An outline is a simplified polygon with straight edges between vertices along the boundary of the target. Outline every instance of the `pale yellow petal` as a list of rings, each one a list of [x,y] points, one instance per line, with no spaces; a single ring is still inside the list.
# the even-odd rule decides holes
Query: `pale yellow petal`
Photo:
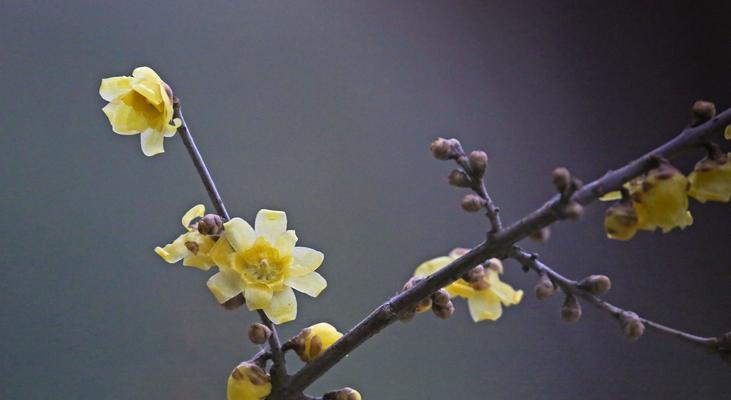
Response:
[[[273,245],[278,251],[280,256],[286,256],[291,255],[294,249],[296,243],[298,239],[296,235],[294,230],[288,230],[277,237],[274,241]]]
[[[317,297],[327,286],[327,282],[318,272],[310,272],[312,273],[297,277],[289,277],[284,281],[285,285],[292,287],[294,289],[313,297]]]
[[[452,257],[442,256],[427,261],[419,265],[416,269],[414,273],[414,277],[424,277],[428,276],[444,267],[449,264],[454,260]]]
[[[292,277],[303,276],[316,270],[321,265],[324,260],[324,254],[316,250],[310,248],[297,246],[299,247],[294,247],[292,252],[293,260],[293,264],[288,269],[288,276]]]
[[[490,286],[487,290],[489,290],[496,294],[504,305],[509,305],[518,304],[522,298],[523,292],[521,291],[516,291],[509,285],[500,280],[497,273],[493,270],[487,270],[487,280]]]
[[[268,307],[264,308],[264,311],[269,318],[276,324],[280,324],[294,320],[297,315],[297,303],[295,295],[292,289],[286,286],[283,290],[274,294]]]
[[[142,66],[134,69],[132,74],[134,78],[141,79],[145,79],[161,81],[162,80],[158,74],[151,68],[146,66]]]
[[[286,231],[287,222],[286,213],[282,211],[278,211],[263,209],[257,213],[255,221],[255,230],[257,234],[265,236],[270,242]]]
[[[224,224],[224,236],[235,250],[241,252],[245,251],[254,243],[256,236],[254,231],[247,221],[237,217],[232,219]]]
[[[227,240],[222,238],[217,240],[210,251],[209,254],[214,263],[223,269],[231,269],[231,257],[234,253],[234,251]]]
[[[185,235],[181,235],[181,236],[171,243],[163,247],[156,247],[155,252],[164,260],[169,263],[175,263],[188,256],[190,252],[185,245]]]
[[[186,229],[190,229],[189,226],[191,222],[196,218],[202,218],[205,214],[205,205],[199,204],[193,207],[185,213],[185,214],[182,218],[182,224]]]
[[[614,201],[619,200],[623,197],[622,196],[620,191],[612,191],[605,194],[598,199],[601,201]]]
[[[141,133],[141,145],[143,153],[147,156],[151,156],[165,152],[164,151],[163,142],[164,138],[162,133],[155,131],[151,129],[147,129]]]
[[[115,101],[108,103],[102,110],[108,118],[114,132],[121,135],[131,135],[138,134],[147,128],[147,122],[145,118],[124,102],[116,100]]]
[[[478,322],[484,320],[496,320],[501,316],[502,312],[501,302],[499,297],[496,294],[489,290],[477,291],[477,294],[468,298],[468,308],[473,321]]]
[[[207,282],[207,286],[219,303],[222,304],[241,293],[242,289],[237,282],[224,272],[218,272],[209,278]]]
[[[111,101],[127,93],[132,90],[131,85],[133,78],[125,76],[118,77],[114,77],[102,79],[99,91],[99,93],[104,100]]]
[[[204,271],[208,271],[211,267],[215,265],[210,256],[204,255],[200,255],[200,252],[199,255],[195,255],[191,254],[190,256],[183,258],[183,266],[193,267]]]
[[[133,72],[133,77],[135,78],[132,82],[132,89],[147,99],[147,101],[156,106],[163,105],[163,92],[160,84],[162,81],[160,77],[149,67],[138,67]],[[162,106],[158,109],[162,112]]]
[[[244,296],[246,300],[246,304],[249,310],[253,310],[262,309],[268,306],[271,301],[273,296],[273,292],[271,288],[265,285],[259,285],[256,284],[252,285],[247,285],[244,291]]]

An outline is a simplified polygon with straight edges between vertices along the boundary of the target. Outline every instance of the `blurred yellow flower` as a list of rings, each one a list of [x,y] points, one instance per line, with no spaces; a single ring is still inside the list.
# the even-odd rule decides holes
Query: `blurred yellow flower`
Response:
[[[676,227],[683,228],[692,224],[693,219],[688,209],[688,196],[687,192],[689,184],[688,179],[669,163],[663,162],[660,166],[648,172],[645,177],[631,182],[629,191],[639,220],[639,228],[644,230],[653,231],[659,227],[665,234]]]
[[[499,275],[503,273],[503,267],[500,260],[493,258],[486,263],[484,281],[479,285],[471,284],[460,278],[445,288],[453,298],[457,296],[467,299],[470,315],[475,322],[486,320],[497,320],[502,314],[502,305],[507,306],[517,304],[522,300],[523,290],[516,291],[509,285],[500,280]],[[448,256],[438,257],[425,262],[417,267],[414,274],[415,277],[426,277],[441,269],[464,254],[464,249],[455,249]]]
[[[331,346],[335,342],[343,336],[339,331],[331,325],[323,322],[311,326],[302,330],[296,338],[296,342],[298,342],[297,353],[301,360],[307,362],[315,358]]]
[[[255,364],[248,362],[241,362],[232,372],[229,376],[227,386],[227,400],[260,400],[265,398],[271,393],[271,383],[270,378],[263,369]]]
[[[707,201],[727,202],[731,201],[731,152],[716,159],[707,158],[697,163],[693,172],[689,175],[688,179],[690,183],[689,195],[695,199],[703,203]]]
[[[129,135],[140,134],[142,151],[145,155],[150,156],[164,152],[163,143],[163,138],[173,136],[180,125],[180,120],[173,118],[172,92],[169,87],[159,76],[155,71],[148,67],[138,67],[133,72],[132,77],[122,76],[102,79],[99,91],[102,98],[109,102],[103,109],[111,124],[114,132],[123,135]]]
[[[197,268],[206,271],[210,269],[215,264],[209,254],[215,242],[212,237],[199,233],[197,226],[197,222],[205,215],[205,207],[200,204],[190,209],[182,218],[182,224],[188,231],[181,235],[173,242],[163,247],[156,247],[154,251],[168,263],[175,263],[183,259],[183,265]]]
[[[628,240],[634,237],[640,226],[640,222],[637,213],[630,200],[626,202],[617,202],[606,210],[604,222],[605,231],[610,239],[621,240]]]
[[[305,247],[294,246],[297,240],[294,230],[286,230],[287,221],[285,212],[262,209],[257,213],[254,230],[244,219],[234,218],[224,224],[224,239],[218,240],[211,251],[211,256],[220,270],[208,280],[208,287],[221,304],[243,292],[247,306],[251,310],[262,309],[274,323],[279,324],[294,320],[297,314],[297,302],[292,288],[316,298],[327,285],[326,280],[315,271],[323,262],[324,256],[321,252]]]

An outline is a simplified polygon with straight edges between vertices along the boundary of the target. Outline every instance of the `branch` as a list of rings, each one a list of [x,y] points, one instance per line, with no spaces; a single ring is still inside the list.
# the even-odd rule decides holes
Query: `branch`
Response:
[[[458,279],[466,272],[480,263],[492,257],[506,257],[514,244],[532,233],[566,217],[562,211],[566,204],[560,195],[556,195],[541,207],[507,228],[493,235],[461,257],[417,284],[412,288],[391,298],[373,311],[321,355],[307,364],[292,377],[287,392],[296,393],[301,392],[361,344],[395,321],[398,315],[416,306],[418,302],[432,293]],[[626,182],[651,170],[657,157],[671,158],[685,151],[702,146],[702,142],[721,132],[725,126],[731,124],[731,108],[700,125],[686,128],[673,139],[643,156],[616,170],[607,172],[604,176],[590,183],[573,193],[569,201],[582,205],[587,205],[606,193],[618,189]],[[654,328],[660,327],[655,323],[647,323]]]
[[[536,255],[524,251],[518,247],[514,247],[509,256],[513,258],[527,269],[535,271],[539,275],[544,274],[548,276],[564,293],[573,295],[582,299],[620,321],[623,316],[632,312],[618,307],[607,302],[580,286],[578,282],[574,281],[563,276],[538,260]],[[714,337],[701,337],[666,326],[641,317],[637,316],[640,322],[654,331],[663,334],[675,337],[713,352],[721,351],[718,339]]]
[[[213,179],[207,168],[205,163],[198,149],[182,114],[179,98],[174,98],[173,103],[173,118],[179,118],[181,122],[178,132],[191,158],[213,204],[218,214],[226,220],[231,219],[227,211]],[[287,375],[285,358],[281,349],[280,342],[276,328],[269,318],[259,309],[259,314],[263,323],[271,330],[271,335],[269,339],[269,345],[271,349],[273,363],[274,365],[272,374],[274,379],[285,379]]]

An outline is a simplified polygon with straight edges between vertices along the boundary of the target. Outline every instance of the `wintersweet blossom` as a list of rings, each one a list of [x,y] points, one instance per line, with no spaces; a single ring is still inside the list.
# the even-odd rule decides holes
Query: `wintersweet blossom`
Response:
[[[251,362],[241,362],[232,372],[229,376],[227,386],[227,400],[260,400],[265,398],[270,394],[272,385],[270,378],[263,369]]]
[[[153,69],[143,66],[134,69],[132,76],[121,76],[102,79],[99,91],[101,97],[109,103],[102,109],[112,126],[113,131],[121,135],[131,135],[140,134],[142,151],[145,155],[150,156],[164,152],[163,138],[173,136],[180,125],[180,119],[173,120],[173,107],[172,92],[169,87]]]
[[[503,267],[500,260],[493,258],[486,263],[484,281],[479,285],[471,284],[461,278],[449,285],[445,288],[452,297],[462,297],[467,299],[470,315],[475,322],[486,320],[497,320],[502,314],[502,307],[517,304],[522,300],[523,290],[516,291],[509,285],[500,280],[499,275],[503,273]],[[417,267],[414,274],[415,277],[426,277],[444,267],[464,254],[464,249],[455,249],[447,256],[438,257],[427,261]]]
[[[297,353],[301,360],[307,362],[317,357],[330,347],[334,343],[343,336],[337,329],[328,323],[323,322],[311,326],[302,330],[295,339],[297,345],[296,349]]]
[[[287,230],[287,221],[285,212],[262,209],[257,213],[254,230],[244,219],[234,218],[224,224],[223,239],[219,239],[212,248],[211,256],[220,270],[208,280],[208,287],[219,302],[223,303],[243,292],[249,310],[263,310],[274,323],[279,324],[294,320],[297,314],[297,302],[293,290],[294,289],[316,298],[327,285],[326,281],[316,270],[323,262],[324,256],[321,252],[305,247],[294,246],[298,238],[293,230]]]
[[[186,228],[187,232],[179,236],[175,241],[162,247],[156,247],[155,252],[168,263],[175,263],[183,259],[183,265],[197,268],[206,271],[215,265],[209,253],[214,245],[215,241],[211,236],[204,235],[199,232],[197,228],[197,223],[205,214],[205,206],[198,204],[185,213],[182,219],[182,225]]]
[[[689,195],[700,202],[705,203],[706,201],[729,202],[731,199],[731,153],[714,158],[707,158],[697,163],[693,172],[689,175],[688,179],[690,183]]]
[[[669,163],[663,162],[660,166],[648,172],[646,176],[633,183],[630,188],[630,194],[640,222],[639,227],[644,230],[653,231],[659,227],[665,234],[678,226],[682,229],[692,224],[693,220],[692,216],[688,210],[688,196],[687,192],[689,184],[687,178]]]

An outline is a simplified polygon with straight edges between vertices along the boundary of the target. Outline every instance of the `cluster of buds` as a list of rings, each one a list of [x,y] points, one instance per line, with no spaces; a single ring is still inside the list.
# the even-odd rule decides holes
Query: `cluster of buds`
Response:
[[[459,169],[452,170],[448,176],[448,181],[450,185],[461,188],[471,188],[476,191],[476,194],[469,194],[464,197],[461,204],[463,209],[468,212],[477,212],[487,205],[487,201],[480,193],[482,184],[481,183],[486,171],[488,163],[488,156],[484,151],[478,150],[472,151],[467,155],[464,151],[460,142],[456,139],[447,139],[439,138],[430,144],[430,149],[434,157],[440,160],[454,160],[459,165]]]
[[[448,292],[442,288],[423,299],[412,309],[405,312],[399,315],[399,319],[404,322],[412,320],[416,313],[421,313],[431,310],[439,319],[446,319],[452,316],[455,312],[455,308]],[[407,281],[403,287],[402,292],[409,290],[415,286],[419,282],[423,280],[423,278],[413,277]]]
[[[361,396],[359,392],[349,387],[341,389],[327,393],[323,396],[322,400],[361,400]]]
[[[322,322],[304,329],[287,343],[287,347],[293,349],[302,361],[308,362],[317,357],[343,336],[338,330],[328,323]]]
[[[561,197],[561,208],[560,212],[562,217],[571,220],[577,220],[584,214],[583,206],[572,200],[572,196],[576,190],[580,189],[582,185],[581,181],[573,177],[567,168],[559,167],[552,172],[552,182]]]

